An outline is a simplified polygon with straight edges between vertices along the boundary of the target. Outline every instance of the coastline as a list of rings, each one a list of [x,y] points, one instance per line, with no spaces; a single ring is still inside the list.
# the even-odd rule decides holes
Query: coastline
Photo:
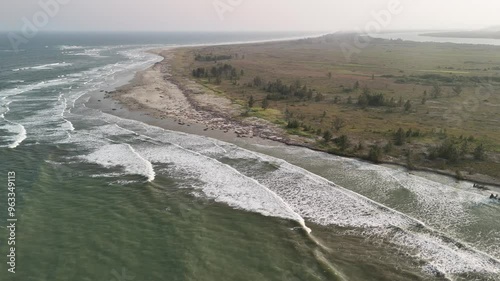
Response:
[[[101,91],[92,95],[88,102],[90,107],[97,108],[107,113],[157,126],[169,130],[205,136],[236,144],[241,142],[275,145],[281,144],[291,146],[301,147],[320,152],[362,161],[367,161],[356,157],[335,153],[317,148],[310,144],[308,139],[288,134],[280,127],[266,120],[254,117],[243,118],[244,108],[218,93],[206,88],[185,77],[175,77],[170,71],[170,64],[174,58],[174,51],[185,46],[165,49],[156,49],[149,52],[162,57],[161,61],[142,71],[138,71],[129,83],[110,91]],[[424,167],[413,167],[409,168],[407,164],[400,161],[382,161],[378,164],[399,166],[408,169],[409,172],[414,171],[428,172],[498,188],[500,184],[497,180],[488,176],[478,174],[472,175],[459,179],[454,171],[433,169]]]

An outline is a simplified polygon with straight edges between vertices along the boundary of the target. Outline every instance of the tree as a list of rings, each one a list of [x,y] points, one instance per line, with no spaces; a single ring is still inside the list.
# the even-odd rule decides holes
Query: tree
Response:
[[[354,90],[358,90],[360,86],[360,85],[359,81],[356,81],[353,87]]]
[[[255,101],[253,96],[250,96],[248,103],[249,108],[253,108]]]
[[[394,144],[398,146],[402,146],[406,141],[406,134],[402,128],[399,128],[397,132],[395,133],[394,138]]]
[[[410,100],[406,100],[408,101],[406,102],[404,108],[405,112],[409,112],[411,109],[412,105]]]
[[[441,86],[437,83],[436,82],[433,86],[431,93],[431,95],[433,98],[437,98],[441,96],[442,92],[442,90]]]
[[[238,75],[236,69],[232,68],[234,69],[231,69],[230,78],[231,81],[238,78]]]
[[[445,159],[451,162],[451,163],[455,163],[459,161],[463,156],[460,152],[461,152],[456,142],[452,139],[446,139],[437,149],[437,156],[441,158]]]
[[[291,129],[295,129],[299,128],[300,125],[298,121],[294,119],[295,120],[292,120],[288,121],[287,128]]]
[[[253,80],[253,86],[257,87],[261,87],[263,85],[263,81],[261,77],[260,76],[256,76]]]
[[[383,155],[382,149],[377,145],[373,145],[370,149],[368,156],[368,159],[373,162],[375,163],[379,163],[380,162]]]
[[[269,106],[269,101],[266,97],[262,102],[262,107],[265,111]]]
[[[361,95],[360,95],[358,99],[358,105],[364,108],[368,105],[368,100],[367,95],[363,95],[365,94]]]
[[[483,144],[480,144],[475,148],[474,153],[474,158],[477,160],[484,160],[486,155],[486,152]]]
[[[328,143],[332,138],[333,137],[331,132],[327,130],[328,131],[325,131],[323,135],[323,140],[324,138],[325,143]]]
[[[334,140],[335,144],[339,147],[341,151],[344,151],[349,148],[350,144],[348,137],[345,135],[343,135]]]
[[[343,128],[346,126],[346,122],[345,120],[338,117],[336,117],[333,122],[333,127],[335,128],[336,132],[338,132]]]
[[[315,97],[315,101],[318,102],[323,101],[325,98],[323,94],[319,93],[317,93]]]
[[[347,104],[352,104],[353,103],[352,98],[353,97],[349,96],[347,102]]]
[[[454,93],[458,96],[463,92],[463,89],[461,85],[460,84],[455,86],[452,89]]]

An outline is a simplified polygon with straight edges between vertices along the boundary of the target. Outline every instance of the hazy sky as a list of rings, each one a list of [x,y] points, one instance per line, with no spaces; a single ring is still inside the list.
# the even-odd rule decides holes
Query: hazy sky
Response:
[[[341,0],[130,0],[0,0],[0,30],[20,30],[24,24],[23,18],[33,23],[37,15],[41,30],[101,30],[105,31],[120,30],[176,31],[197,30],[201,31],[246,30],[252,31],[263,30],[303,30],[330,31],[364,29],[367,24],[377,19],[371,13],[386,10],[390,2],[401,2],[402,13],[392,15],[385,29],[474,29],[500,25],[500,0],[494,0]],[[43,11],[40,2],[68,2],[60,5],[59,11],[50,15],[48,22],[44,22]]]

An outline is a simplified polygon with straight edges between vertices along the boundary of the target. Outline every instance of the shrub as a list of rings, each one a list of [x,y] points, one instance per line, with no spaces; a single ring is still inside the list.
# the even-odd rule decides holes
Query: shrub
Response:
[[[398,146],[402,146],[406,141],[406,134],[402,128],[399,128],[397,132],[395,133],[394,138],[394,144]]]
[[[349,148],[350,144],[348,137],[346,135],[342,135],[334,140],[334,143],[339,147],[341,151],[344,151]]]
[[[323,137],[324,140],[327,144],[332,138],[333,137],[331,132],[327,130],[327,131],[324,132]]]
[[[368,160],[369,160],[375,163],[380,163],[381,159],[383,155],[382,149],[377,145],[373,145],[370,149],[368,156]]]
[[[480,144],[475,148],[474,153],[474,159],[479,160],[484,160],[486,155],[486,152],[483,144]]]
[[[296,129],[300,127],[299,121],[294,119],[293,120],[289,120],[287,126],[287,128],[292,129]]]

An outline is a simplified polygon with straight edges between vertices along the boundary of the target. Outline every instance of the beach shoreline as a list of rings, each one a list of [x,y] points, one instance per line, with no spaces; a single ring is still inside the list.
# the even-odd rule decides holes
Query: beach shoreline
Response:
[[[236,144],[240,144],[244,142],[271,145],[284,145],[301,147],[324,153],[365,161],[364,159],[334,153],[317,148],[310,144],[308,139],[288,134],[283,128],[266,120],[254,117],[244,117],[244,108],[218,93],[203,87],[186,77],[175,77],[171,72],[171,63],[174,58],[176,50],[183,47],[170,47],[172,48],[149,50],[154,54],[159,56],[163,59],[145,70],[138,71],[129,83],[110,91],[102,91],[92,94],[88,102],[89,106],[117,116],[142,122],[165,129],[209,137]],[[383,161],[378,164],[385,165],[394,165],[412,170],[433,173],[456,178],[456,173],[452,171],[435,169],[423,167],[413,167],[409,169],[405,162],[396,161]],[[477,174],[468,176],[464,180],[493,187],[500,187],[498,180],[484,175]]]

